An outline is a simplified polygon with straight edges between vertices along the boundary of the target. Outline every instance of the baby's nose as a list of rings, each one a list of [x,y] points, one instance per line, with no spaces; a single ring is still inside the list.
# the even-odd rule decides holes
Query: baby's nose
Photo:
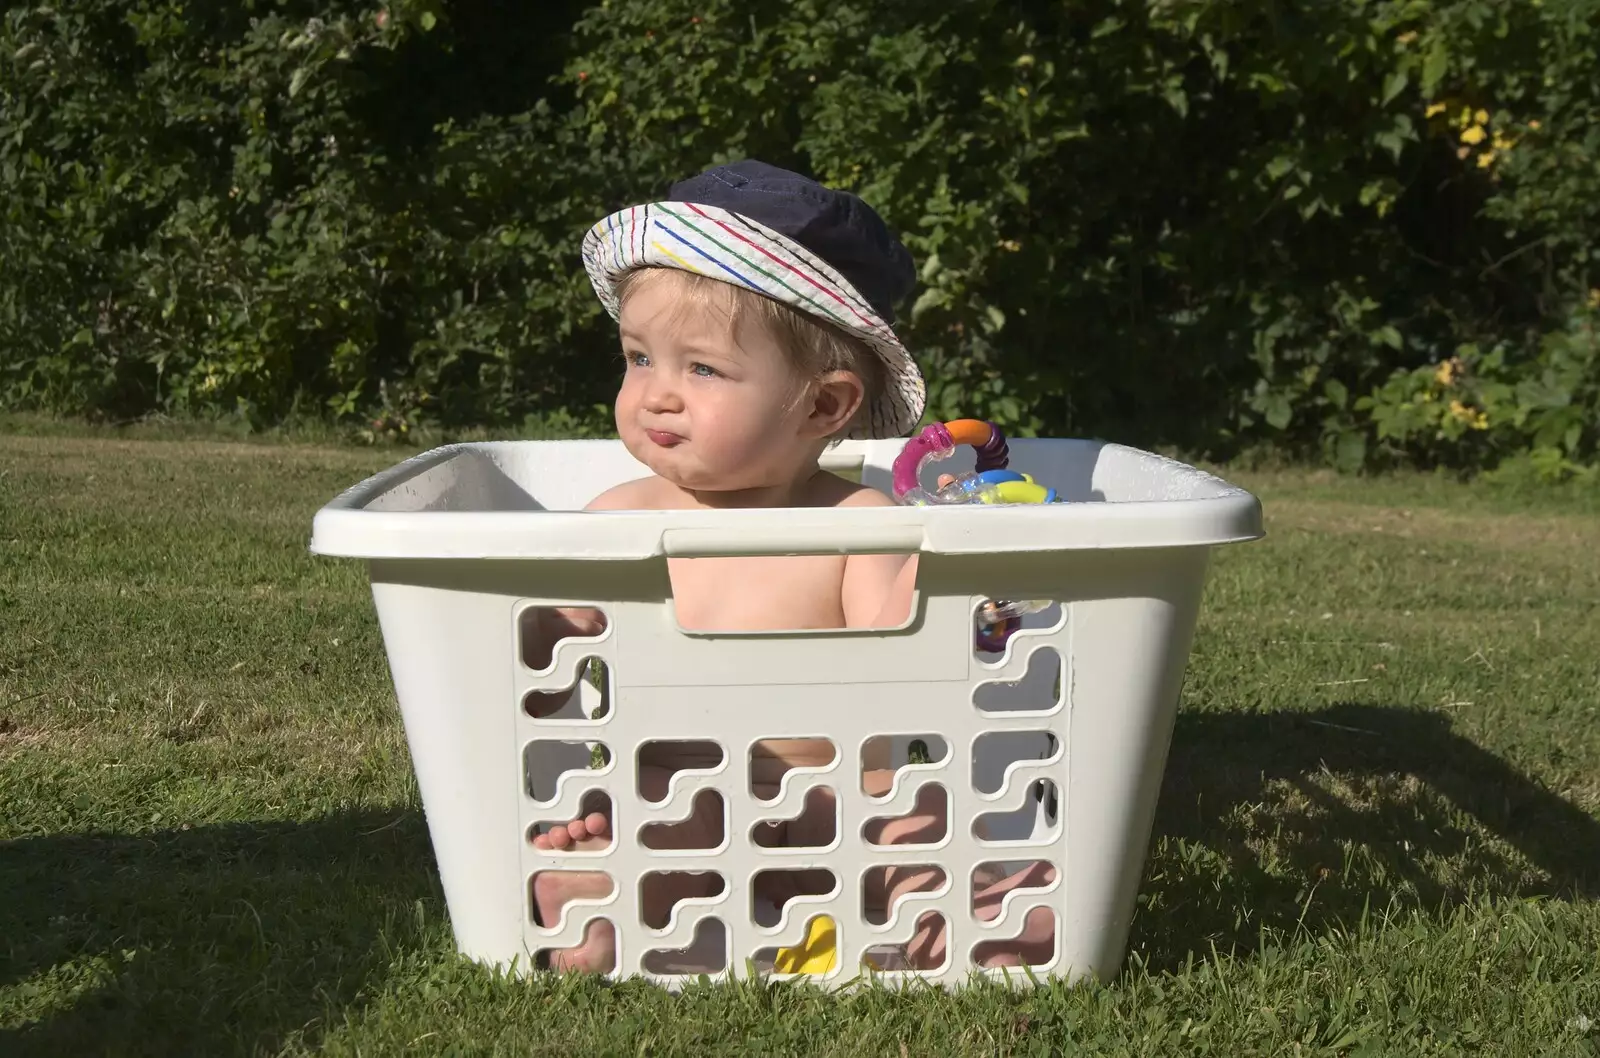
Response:
[[[681,395],[675,382],[663,373],[653,375],[644,395],[644,404],[647,409],[653,411],[671,411],[681,407]]]

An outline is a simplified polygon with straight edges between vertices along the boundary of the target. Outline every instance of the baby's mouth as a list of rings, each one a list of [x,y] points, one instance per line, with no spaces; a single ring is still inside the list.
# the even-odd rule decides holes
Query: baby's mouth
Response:
[[[655,444],[662,447],[672,448],[686,440],[680,435],[667,431],[648,429],[645,432],[648,438]]]

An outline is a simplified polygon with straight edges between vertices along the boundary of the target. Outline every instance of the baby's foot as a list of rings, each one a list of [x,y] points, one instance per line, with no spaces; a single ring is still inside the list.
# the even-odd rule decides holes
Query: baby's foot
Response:
[[[572,900],[610,896],[615,885],[609,874],[597,871],[542,871],[534,878],[533,895],[540,923],[549,927],[559,923],[563,908]],[[551,952],[549,966],[553,970],[604,973],[615,969],[616,957],[615,933],[611,923],[595,919],[586,928],[583,941],[579,946]],[[610,846],[610,820],[604,812],[592,811],[581,817],[553,827],[546,833],[534,836],[534,847],[546,851],[592,851]]]
[[[541,914],[541,922],[552,924],[559,921],[560,908],[573,899],[610,895],[612,888],[610,877],[600,872],[547,872],[537,875],[534,882],[534,897]],[[609,921],[598,919],[590,922],[585,930],[582,943],[576,947],[551,951],[549,957],[549,968],[561,972],[607,973],[616,968],[615,930]],[[546,908],[555,908],[552,914]]]
[[[586,851],[607,847],[610,842],[610,821],[602,812],[596,811],[565,824],[558,824],[545,834],[535,835],[534,847],[547,851]]]

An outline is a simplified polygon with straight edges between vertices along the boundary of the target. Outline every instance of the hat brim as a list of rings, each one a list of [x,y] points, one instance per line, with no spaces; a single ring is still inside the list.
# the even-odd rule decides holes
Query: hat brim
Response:
[[[621,313],[615,287],[625,272],[644,267],[675,268],[755,291],[830,323],[861,340],[877,355],[886,372],[882,392],[846,436],[852,440],[903,437],[918,425],[925,405],[925,384],[916,363],[890,327],[834,268],[796,241],[746,217],[718,207],[682,202],[660,202],[626,208],[597,223],[583,238],[584,266],[599,299],[614,320]]]

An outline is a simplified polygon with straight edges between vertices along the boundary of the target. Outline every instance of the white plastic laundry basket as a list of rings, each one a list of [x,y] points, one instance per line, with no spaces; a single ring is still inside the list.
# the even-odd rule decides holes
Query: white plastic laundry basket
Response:
[[[888,974],[954,985],[975,971],[974,945],[1017,935],[1030,907],[1054,910],[1056,950],[1037,975],[1110,977],[1120,968],[1211,546],[1261,536],[1260,506],[1253,496],[1197,469],[1127,447],[1074,440],[1012,440],[1012,463],[1074,502],[1042,506],[631,512],[581,512],[595,494],[644,472],[617,441],[454,444],[415,457],[352,488],[316,514],[312,551],[365,559],[459,949],[472,958],[528,968],[537,953],[577,945],[593,918],[617,927],[617,977],[641,974],[671,987],[693,975],[768,966],[773,948],[799,943],[814,916],[829,915],[839,930],[829,984],[856,979],[867,956],[883,967],[928,911],[943,915],[949,941],[941,969]],[[908,626],[896,630],[763,633],[685,633],[675,623],[666,557],[921,552],[917,606]],[[837,747],[832,765],[789,773],[775,801],[757,801],[747,778],[751,744],[774,737],[823,737]],[[598,638],[562,640],[542,670],[525,665],[519,629],[530,606],[598,606],[609,623]],[[635,777],[639,746],[657,740],[716,743],[721,763],[676,774],[665,802],[643,801]],[[938,844],[872,846],[861,835],[866,820],[908,814],[925,783],[945,788],[950,824]],[[751,828],[796,816],[816,785],[832,787],[840,807],[831,845],[803,849],[758,847]],[[598,790],[610,796],[617,838],[604,852],[542,852],[530,840],[541,826],[574,818]],[[530,899],[534,875],[563,868],[607,871],[614,883],[610,898],[570,905],[559,923],[539,924]],[[640,827],[685,819],[697,793],[718,791],[725,815],[720,847],[672,852],[642,847]],[[679,903],[664,931],[640,921],[639,878],[657,870],[716,873],[720,895]],[[1060,604],[1029,618],[1000,657],[974,652],[974,610],[985,598],[1053,600]],[[904,898],[886,919],[862,907],[864,872],[902,863],[942,868],[943,886]],[[973,870],[1040,861],[1058,868],[1051,885],[1013,891],[994,920],[973,913]],[[759,871],[820,867],[833,873],[834,890],[772,908],[751,896]],[[863,482],[887,490],[900,441],[845,443],[827,455],[831,469],[859,467]],[[869,798],[859,780],[867,741],[886,736],[900,770],[888,797]],[[552,715],[528,705],[577,688]],[[966,470],[962,455],[929,470]]]

